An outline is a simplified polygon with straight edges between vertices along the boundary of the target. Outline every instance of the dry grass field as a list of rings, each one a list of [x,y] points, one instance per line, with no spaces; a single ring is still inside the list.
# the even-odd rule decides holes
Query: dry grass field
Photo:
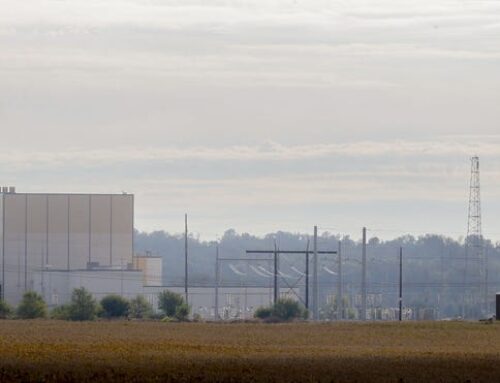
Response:
[[[265,325],[259,324],[224,324],[133,322],[100,322],[78,323],[39,320],[41,321],[0,321],[0,382],[23,381],[49,382],[57,381],[92,382],[98,381],[147,382],[409,382],[488,382],[500,381],[500,325],[492,324],[447,322],[433,323],[370,323],[310,324],[306,323]]]

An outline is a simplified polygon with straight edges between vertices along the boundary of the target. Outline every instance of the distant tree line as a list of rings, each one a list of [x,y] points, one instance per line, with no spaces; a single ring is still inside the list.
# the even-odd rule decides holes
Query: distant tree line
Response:
[[[464,275],[466,248],[463,238],[455,239],[439,235],[428,234],[419,236],[406,235],[390,240],[383,240],[375,236],[369,236],[367,249],[368,259],[367,271],[368,279],[368,293],[381,295],[381,307],[396,307],[399,269],[399,248],[403,246],[404,254],[403,266],[404,280],[404,304],[415,308],[432,307],[439,311],[441,317],[460,315],[464,292],[468,287],[485,282],[472,270],[464,282]],[[212,241],[203,241],[194,236],[189,236],[189,261],[190,283],[194,285],[209,285],[215,283],[215,252],[218,244],[220,257],[245,258],[247,249],[272,249],[275,243],[281,249],[305,250],[309,241],[311,250],[311,236],[297,233],[277,232],[260,237],[245,233],[240,234],[231,229],[225,232],[218,242]],[[135,232],[136,251],[143,252],[148,251],[163,258],[163,284],[167,286],[182,285],[184,280],[184,239],[182,235],[175,235],[160,231],[150,233]],[[361,284],[361,242],[350,237],[326,232],[319,235],[319,249],[337,249],[338,241],[342,241],[344,291],[354,306],[355,301],[354,296],[360,292]],[[488,299],[492,306],[495,291],[500,291],[500,245],[485,238],[484,247],[488,268]],[[254,273],[250,273],[244,276],[234,273],[227,262],[221,264],[221,284],[248,284],[268,286],[270,281]],[[325,296],[335,294],[336,290],[335,276],[320,270],[320,293],[322,301],[326,301]],[[304,256],[281,256],[279,265],[285,273],[293,275],[289,271],[291,267],[304,271]],[[335,257],[320,257],[320,269],[324,266],[335,271],[337,266]],[[473,270],[477,263],[469,262],[468,267]],[[234,264],[243,268],[246,263],[242,262]]]

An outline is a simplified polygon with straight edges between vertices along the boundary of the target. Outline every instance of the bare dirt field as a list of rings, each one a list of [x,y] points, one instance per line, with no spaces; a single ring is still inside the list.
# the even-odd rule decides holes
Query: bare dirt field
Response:
[[[348,323],[326,324],[293,323],[289,324],[226,324],[138,322],[98,322],[76,323],[60,321],[0,321],[0,382],[23,381],[49,382],[58,381],[91,382],[99,381],[144,382],[418,382],[489,382],[500,381],[500,324],[444,322],[434,323]]]

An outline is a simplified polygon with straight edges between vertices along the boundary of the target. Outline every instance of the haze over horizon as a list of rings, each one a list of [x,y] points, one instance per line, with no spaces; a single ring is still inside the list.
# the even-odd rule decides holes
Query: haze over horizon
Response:
[[[138,230],[182,232],[184,212],[189,213],[191,230],[208,239],[222,235],[226,228],[256,234],[279,231],[311,232],[313,226],[358,237],[362,226],[372,228],[373,235],[388,239],[409,232],[416,235],[429,232],[459,237],[466,234],[470,156],[480,155],[483,205],[483,229],[486,237],[500,241],[500,130],[500,3],[496,1],[423,0],[418,2],[387,0],[379,1],[274,0],[234,1],[77,0],[2,1],[0,15],[0,173],[0,184],[16,185],[20,192],[128,192],[136,194],[136,226]]]

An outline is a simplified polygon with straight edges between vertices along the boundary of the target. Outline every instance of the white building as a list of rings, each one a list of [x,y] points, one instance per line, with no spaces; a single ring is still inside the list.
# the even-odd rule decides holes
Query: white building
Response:
[[[58,272],[66,278],[79,274],[79,278],[86,279],[81,275],[86,271],[95,273],[99,270],[123,270],[131,269],[133,250],[134,216],[134,196],[127,194],[50,194],[16,193],[15,188],[1,188],[0,199],[0,275],[1,297],[11,304],[17,304],[25,291],[34,290],[44,294],[46,298],[54,295],[67,296],[67,292],[52,292],[46,285],[49,273]],[[108,278],[109,283],[122,286],[128,277],[119,282],[116,278]],[[75,282],[67,282],[73,287],[78,287]],[[60,272],[71,272],[64,275]],[[110,286],[111,291],[116,288]]]

